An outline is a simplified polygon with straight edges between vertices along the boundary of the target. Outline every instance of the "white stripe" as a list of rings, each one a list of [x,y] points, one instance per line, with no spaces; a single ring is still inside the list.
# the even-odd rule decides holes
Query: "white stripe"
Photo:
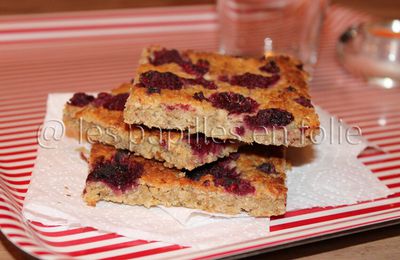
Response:
[[[105,234],[104,232],[94,231],[91,231],[87,232],[83,232],[75,234],[66,235],[58,236],[48,236],[44,234],[40,234],[39,232],[36,232],[37,236],[41,238],[42,239],[53,242],[58,242],[73,241],[75,240],[87,238],[100,236]],[[42,230],[38,228],[35,225],[35,228],[44,232],[48,232],[51,233],[51,231],[45,230],[47,229],[42,228]],[[66,231],[69,229],[67,228],[64,229],[59,231]],[[127,242],[133,239],[129,239],[125,238]],[[53,232],[57,232],[58,231],[53,231]]]
[[[1,179],[7,180],[10,181],[16,181],[20,182],[29,181],[31,179],[31,175],[29,174],[26,175],[28,176],[18,176],[20,177],[10,176],[12,177],[3,175],[0,178]],[[19,185],[14,185],[14,187],[19,188],[24,188],[22,187],[26,185],[17,184]],[[9,183],[7,182],[4,183],[8,185],[9,186],[13,186]]]
[[[0,131],[1,134],[8,134],[5,136],[2,137],[7,137],[12,136],[12,133],[23,131],[30,131],[31,134],[36,134],[38,129],[38,126],[24,126],[26,127],[21,127],[17,129],[14,129],[12,128]]]
[[[400,187],[395,187],[397,188],[391,188],[391,191],[395,193],[399,193],[400,191]]]
[[[109,17],[110,15],[117,16],[148,16],[153,15],[148,11],[153,12],[159,12],[159,15],[178,12],[186,11],[191,12],[189,11],[208,12],[215,13],[213,10],[213,5],[205,4],[204,5],[186,6],[162,7],[143,8],[125,9],[103,10],[77,11],[71,11],[52,13],[40,13],[13,15],[4,15],[0,17],[0,22],[9,22],[10,19],[14,21],[21,22],[28,20],[34,21],[38,20],[54,19],[59,20],[61,19],[58,17],[69,16],[64,19],[80,19],[85,16],[90,17],[93,19],[99,15],[105,18]]]
[[[16,127],[20,125],[32,124],[37,123],[38,125],[44,121],[42,119],[38,119],[30,120],[28,119],[32,117],[31,115],[21,115],[23,116],[18,116],[10,118],[6,120],[3,121],[6,121],[17,120],[21,119],[21,121],[19,121],[8,123],[1,123],[1,127]],[[23,120],[23,119],[27,119],[27,120]]]
[[[384,168],[394,166],[400,166],[400,160],[395,160],[397,161],[392,161],[379,163],[371,165],[368,165],[368,169],[369,167],[372,171],[380,169],[380,168]]]
[[[8,155],[2,156],[0,152],[1,160],[10,160],[24,158],[29,157],[33,157],[37,155],[37,152],[27,152],[29,153],[24,153],[12,155]]]
[[[23,40],[53,39],[59,39],[71,37],[82,37],[114,35],[141,34],[149,34],[171,32],[200,32],[211,31],[215,30],[216,26],[215,24],[199,24],[197,25],[187,25],[165,26],[160,27],[158,26],[143,28],[119,28],[106,29],[86,30],[66,31],[44,32],[35,32],[5,35],[0,38],[0,42]]]
[[[386,185],[395,184],[400,183],[400,177],[395,177],[397,178],[386,179],[388,180],[382,180],[381,182],[385,184]]]
[[[7,191],[11,194],[9,195],[15,196],[19,196],[24,197],[26,194],[26,192],[20,193],[22,192],[11,190]],[[18,189],[25,189],[29,187],[26,185],[22,185],[25,187],[18,187]],[[10,184],[9,186],[11,186]]]
[[[31,138],[22,140],[12,141],[3,141],[1,146],[0,144],[0,149],[6,146],[18,145],[26,143],[31,143],[37,141],[37,138],[35,137]]]
[[[388,137],[390,138],[390,136],[398,136],[400,135],[400,131],[390,131],[392,132],[387,132],[377,133],[365,135],[366,138],[369,139],[373,139],[377,138]],[[397,137],[392,137],[395,138]],[[379,140],[378,141],[379,143]]]
[[[147,259],[151,260],[160,259],[179,259],[179,255],[182,258],[182,254],[183,255],[190,253],[193,253],[197,251],[197,249],[193,248],[182,248],[182,249],[170,251],[168,252],[160,253],[152,255],[140,257],[139,257],[135,259],[140,259],[142,260]],[[188,258],[183,258],[183,259],[187,259]]]
[[[391,129],[400,127],[400,120],[391,119],[387,119],[386,123],[383,122],[385,121],[379,120],[370,120],[373,122],[365,122],[357,123],[358,126],[367,130],[368,128],[368,132],[376,130]],[[367,127],[370,125],[372,125],[371,127]]]
[[[400,169],[394,169],[392,170],[387,170],[380,172],[374,173],[374,176],[379,177],[377,178],[387,176],[394,174],[396,174],[400,173]]]
[[[390,152],[390,151],[399,150],[400,148],[400,144],[396,144],[398,145],[394,145],[388,146],[383,148],[384,150]]]
[[[7,142],[8,140],[18,138],[22,138],[31,136],[35,136],[36,138],[37,132],[38,131],[31,131],[33,132],[22,133],[11,135],[4,136],[0,137],[0,142],[4,143],[3,144]],[[27,140],[29,140],[28,138]]]
[[[360,160],[364,163],[372,162],[385,159],[389,159],[391,158],[400,156],[400,152],[395,152],[397,153],[385,154],[372,156],[368,157],[363,157],[358,159]]]
[[[33,167],[30,167],[21,169],[10,170],[6,170],[2,169],[1,171],[8,174],[17,174],[23,172],[31,172],[33,169]]]
[[[22,97],[17,100],[9,99],[6,97],[2,97],[5,99],[0,99],[1,101],[0,105],[2,106],[0,107],[6,107],[7,109],[9,108],[8,104],[15,104],[16,102],[20,105],[28,104],[31,105],[37,104],[42,106],[45,107],[45,104],[43,104],[47,97]],[[18,105],[17,108],[20,108]]]
[[[215,249],[208,250],[205,252],[197,252],[192,254],[188,254],[181,257],[190,258],[194,258],[228,251],[236,249],[259,245],[267,242],[271,242],[278,241],[284,239],[295,238],[300,236],[309,235],[313,236],[317,232],[325,231],[336,228],[345,228],[351,224],[353,225],[365,223],[369,221],[375,221],[380,219],[384,216],[376,216],[377,214],[376,212],[374,213],[368,214],[369,217],[364,216],[360,217],[356,216],[348,219],[352,220],[348,221],[341,219],[335,221],[340,221],[340,223],[330,223],[328,226],[316,227],[310,230],[300,230],[293,234],[283,234],[279,236],[267,238],[249,242],[241,243],[240,246],[236,245],[223,247]],[[384,217],[399,217],[400,213],[396,212],[387,211]],[[262,248],[269,247],[267,246]]]
[[[117,256],[126,254],[130,253],[139,252],[146,250],[158,248],[167,246],[172,245],[162,242],[156,242],[154,243],[140,245],[132,247],[128,247],[114,250],[87,255],[80,257],[77,258],[80,259],[85,259],[89,258],[86,256],[90,256],[91,259],[95,259],[102,258]]]
[[[396,138],[391,138],[380,140],[372,141],[375,143],[379,145],[387,144],[391,143],[400,142],[400,137],[394,137]],[[392,148],[392,146],[389,147]],[[386,149],[386,147],[383,148]]]
[[[66,20],[38,21],[22,22],[4,23],[0,24],[0,30],[23,29],[34,29],[52,28],[57,29],[57,27],[69,27],[92,26],[100,26],[102,25],[107,26],[112,25],[131,24],[135,24],[144,23],[148,24],[164,22],[179,22],[202,21],[209,21],[217,18],[216,13],[206,12],[205,13],[195,14],[182,14],[160,15],[151,15],[139,17],[140,16],[135,17],[134,15],[128,17],[108,18],[85,18],[70,20]]]
[[[62,253],[64,253],[78,251],[90,248],[102,247],[103,246],[131,241],[133,240],[125,237],[117,237],[115,238],[111,238],[104,240],[80,244],[68,246],[55,246],[48,244],[44,242],[46,244],[46,248]],[[53,242],[50,237],[48,239],[52,242]],[[68,239],[64,240],[67,241],[71,241]]]
[[[328,216],[333,214],[340,213],[344,212],[342,207],[338,207],[340,208],[328,209],[330,210],[325,210],[318,212],[309,213],[290,217],[287,217],[279,219],[271,220],[271,226],[273,226],[281,224],[289,223],[302,220],[314,218],[324,216]],[[394,197],[396,198],[392,198],[383,200],[379,200],[365,203],[352,205],[347,206],[345,212],[353,211],[355,210],[373,207],[383,205],[387,205],[393,203],[400,202],[400,197]]]
[[[24,151],[36,149],[39,147],[35,144],[36,145],[30,145],[18,147],[4,149],[0,149],[0,156],[1,154],[10,153]]]
[[[400,217],[399,209],[387,209],[376,212],[373,212],[365,214],[360,215],[356,215],[342,218],[329,220],[330,221],[319,222],[302,226],[291,228],[289,233],[296,232],[296,236],[301,235],[302,231],[306,229],[317,229],[313,231],[315,232],[317,230],[324,230],[334,228],[339,225],[346,226],[350,224],[354,224],[364,222],[371,217],[376,219],[380,219],[373,216],[384,213],[393,214]],[[283,234],[284,238],[290,229],[284,229],[286,230],[279,230],[272,233],[275,234]],[[344,225],[340,222],[351,222]],[[394,211],[398,211],[394,213],[390,213]],[[308,230],[304,232],[309,232]]]
[[[15,218],[19,221],[23,220],[22,219],[22,216],[19,214],[17,214],[12,211],[11,211],[0,209],[0,214],[2,214],[10,216]],[[16,222],[17,226],[18,226],[22,225],[20,223],[22,222],[18,222],[17,224]],[[26,235],[26,234],[22,232],[23,233],[19,233],[22,234]]]
[[[11,116],[16,113],[24,113],[29,114],[31,115],[36,113],[39,114],[44,114],[44,107],[43,105],[39,107],[32,107],[32,104],[30,104],[31,106],[31,108],[27,109],[16,110],[18,111],[11,110],[6,112],[0,112],[0,116],[1,116],[0,120],[5,120],[11,118],[9,115],[11,115]]]

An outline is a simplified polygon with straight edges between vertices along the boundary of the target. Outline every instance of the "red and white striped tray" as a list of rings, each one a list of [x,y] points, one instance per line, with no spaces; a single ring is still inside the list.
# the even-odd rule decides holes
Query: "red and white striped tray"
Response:
[[[129,80],[133,75],[141,48],[149,44],[159,44],[177,48],[188,48],[206,50],[217,50],[216,15],[213,6],[196,6],[190,7],[158,8],[135,10],[88,12],[4,17],[0,18],[0,180],[0,227],[5,236],[23,250],[37,257],[49,259],[70,258],[104,258],[121,259],[137,257],[162,258],[212,258],[244,253],[256,250],[271,250],[284,245],[300,243],[396,222],[400,219],[400,89],[386,89],[370,86],[346,73],[335,61],[335,44],[338,36],[346,27],[367,17],[339,7],[331,7],[325,24],[320,57],[312,87],[314,102],[350,123],[361,127],[366,138],[381,147],[381,151],[369,149],[360,156],[360,160],[366,164],[380,180],[396,193],[388,198],[347,206],[328,208],[318,208],[288,212],[285,216],[272,219],[270,235],[264,238],[203,251],[156,241],[133,240],[116,234],[101,232],[90,227],[76,228],[67,228],[63,226],[47,226],[25,220],[21,214],[21,208],[29,183],[37,149],[37,130],[44,118],[47,93],[52,92],[94,91],[107,90]]]

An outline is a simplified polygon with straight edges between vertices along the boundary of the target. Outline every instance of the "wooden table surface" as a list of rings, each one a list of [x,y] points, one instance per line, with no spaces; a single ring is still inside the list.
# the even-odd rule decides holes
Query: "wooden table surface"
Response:
[[[281,250],[252,257],[251,259],[310,259],[331,259],[335,258],[344,259],[400,259],[400,225],[387,227],[346,236]],[[145,1],[109,0],[105,1],[93,0],[74,1],[64,0],[6,0],[0,1],[0,15],[52,12],[88,10],[131,8],[145,7],[213,3],[213,0],[159,0]],[[332,0],[331,2],[340,4],[378,16],[385,18],[400,18],[400,0]],[[31,257],[16,247],[5,238],[3,234],[0,234],[0,260],[17,259],[33,259]]]

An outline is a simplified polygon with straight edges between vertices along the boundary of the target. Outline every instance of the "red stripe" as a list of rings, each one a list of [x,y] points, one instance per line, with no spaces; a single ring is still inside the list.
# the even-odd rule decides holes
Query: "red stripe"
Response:
[[[35,142],[29,142],[31,143],[26,143],[13,145],[5,146],[1,146],[0,149],[1,150],[9,149],[14,148],[22,147],[27,146],[36,145],[39,143]]]
[[[377,160],[373,161],[364,162],[365,165],[370,165],[384,163],[389,162],[396,161],[400,160],[400,155],[399,157],[395,157],[384,159]]]
[[[389,153],[396,153],[400,152],[400,149],[395,149],[387,151]]]
[[[107,233],[107,234],[95,236],[93,237],[84,238],[72,240],[59,242],[52,241],[41,239],[42,241],[48,245],[58,247],[66,247],[70,246],[79,245],[90,243],[112,239],[122,237],[121,235],[118,235],[114,233]]]
[[[389,220],[399,218],[397,217],[387,217],[376,220],[368,221],[360,224],[355,224],[344,227],[329,229],[309,234],[298,236],[294,236],[290,238],[283,239],[271,242],[264,243],[252,246],[243,247],[210,255],[206,255],[201,257],[195,259],[208,259],[225,256],[236,254],[241,252],[252,251],[258,249],[271,247],[275,245],[287,244],[287,243],[301,240],[307,238],[312,237],[316,237],[341,231],[356,228],[362,226],[366,226],[370,224],[384,222]]]
[[[16,241],[16,245],[17,244],[22,247],[29,246],[38,246],[38,244],[30,242],[22,242]]]
[[[22,173],[2,173],[3,176],[18,178],[19,177],[27,177],[31,175],[31,172],[26,172]]]
[[[68,63],[67,62],[63,63],[51,61],[48,61],[43,68],[37,68],[38,71],[27,69],[18,65],[11,66],[10,72],[2,72],[8,74],[13,73],[12,70],[16,70],[24,73],[28,75],[30,80],[35,80],[35,87],[42,85],[37,83],[42,83],[46,84],[45,81],[49,82],[55,80],[74,75],[91,75],[96,72],[110,71],[112,69],[119,70],[122,68],[126,70],[134,71],[136,64],[130,59],[121,59],[121,52],[115,54],[115,58],[107,56],[102,59],[93,59],[90,55],[86,55],[79,59],[75,59]],[[18,77],[18,74],[12,74],[7,77],[1,76],[3,79],[3,83],[14,84],[28,84],[32,81]],[[4,93],[15,93],[15,90],[6,88]],[[32,97],[32,93],[29,95],[25,95],[26,98]],[[126,52],[133,52],[130,47]],[[92,59],[88,63],[87,59]],[[102,65],[94,65],[98,63]],[[75,67],[79,64],[79,68]]]
[[[321,207],[317,207],[292,211],[287,212],[282,216],[271,217],[271,224],[270,222],[271,227],[280,224],[275,224],[275,220],[284,219],[288,219],[291,217],[299,216],[318,212],[321,212],[334,209],[344,208],[348,207],[347,205],[343,205],[341,206],[337,206]],[[376,201],[380,201],[388,199],[396,198],[400,197],[400,193],[396,193],[391,195],[386,198],[384,198],[373,200]],[[372,202],[370,201],[366,201],[357,203],[358,204],[367,204]]]
[[[55,254],[50,252],[44,251],[33,251],[33,254],[37,255],[41,255],[39,256],[44,255],[53,255]]]
[[[134,240],[132,241],[131,241],[115,244],[104,246],[86,249],[67,253],[69,256],[84,256],[92,254],[110,251],[119,249],[124,248],[132,247],[136,246],[141,245],[152,243],[144,240]]]
[[[346,120],[347,123],[352,125],[359,124],[367,122],[377,122],[377,120],[379,120],[382,115],[382,113],[380,112],[375,112],[377,113],[372,113],[373,118],[369,117],[368,117],[364,119],[358,118],[353,120],[347,119]],[[385,112],[385,119],[387,120],[393,118],[397,118],[400,116],[396,114],[386,114]],[[392,111],[388,112],[390,113],[394,113],[398,111],[396,110]],[[368,115],[370,115],[369,113]]]
[[[389,139],[396,138],[400,137],[400,135],[394,135],[388,136],[390,135],[386,136],[385,136],[373,138],[366,138],[370,141],[378,141],[385,140]]]
[[[21,202],[23,202],[25,197],[23,196],[18,195],[11,193],[10,194],[18,204],[19,205],[22,207],[23,203]]]
[[[396,142],[382,144],[379,144],[380,147],[386,147],[391,146],[400,145],[400,141]]]
[[[44,117],[44,115],[39,116],[35,117],[29,117],[28,114],[26,118],[21,118],[17,119],[9,120],[0,121],[0,124],[8,123],[21,122],[21,120],[28,120],[43,119]]]
[[[350,211],[332,214],[329,215],[312,218],[280,224],[279,225],[271,226],[270,229],[271,232],[302,226],[307,225],[311,225],[311,224],[324,222],[337,219],[349,217],[374,212],[395,208],[400,206],[400,202],[391,204],[387,205],[384,205],[367,208]]]
[[[8,66],[1,70],[0,75],[5,74],[17,75],[15,71],[16,69],[26,73],[30,73],[34,75],[38,72],[46,73],[45,69],[49,64],[56,63],[62,67],[66,65],[70,67],[78,61],[81,64],[86,66],[91,65],[95,69],[103,64],[97,64],[97,61],[103,61],[108,64],[111,61],[117,64],[123,61],[133,61],[131,66],[136,66],[137,64],[134,60],[135,56],[130,59],[118,59],[115,57],[124,57],[123,54],[129,51],[139,57],[140,53],[134,46],[140,46],[140,48],[147,45],[149,41],[159,41],[166,37],[174,36],[170,42],[163,42],[166,44],[173,44],[176,49],[192,47],[192,49],[211,50],[216,50],[217,40],[211,35],[203,35],[204,37],[197,36],[195,45],[187,32],[183,31],[181,32],[161,32],[154,35],[150,34],[146,35],[141,35],[140,38],[132,38],[132,35],[113,35],[90,37],[83,42],[87,40],[88,44],[82,45],[78,45],[76,39],[66,39],[62,42],[63,52],[57,52],[57,49],[51,48],[46,51],[53,51],[47,56],[39,55],[35,53],[28,52],[14,53],[7,60],[6,56],[2,59]],[[113,50],[107,51],[107,57],[97,55],[105,48],[115,48],[115,45],[119,45],[117,50]],[[77,57],[74,51],[84,49],[86,50],[82,56]],[[21,64],[18,60],[26,61],[27,56],[30,58],[29,66],[25,63]],[[73,55],[74,59],[67,59],[63,64],[62,59],[69,55]],[[59,67],[50,67],[49,70],[54,72]],[[74,46],[64,46],[68,42],[74,43]],[[209,46],[203,46],[206,42]],[[48,47],[54,47],[51,43]],[[25,47],[27,45],[21,44]],[[21,56],[15,56],[19,54]],[[38,59],[42,57],[44,59]]]
[[[400,173],[396,174],[395,174],[379,177],[379,178],[381,181],[389,179],[400,178]]]
[[[7,199],[6,203],[10,203],[8,205],[13,207],[15,209],[19,211],[20,213],[22,209],[22,204],[20,199],[14,198],[16,197],[11,195],[13,194],[7,193],[3,193],[7,198]],[[1,181],[0,183],[1,185]]]
[[[47,98],[47,96],[41,96],[37,97],[36,92],[35,95],[31,94],[21,94],[17,100],[11,100],[14,102],[1,102],[0,104],[0,108],[9,107],[9,106],[26,104],[28,100],[29,104],[25,107],[27,108],[29,108],[33,105],[39,104],[43,106],[45,106],[45,102]]]
[[[0,169],[7,170],[15,170],[22,169],[31,168],[35,165],[33,164],[26,164],[26,165],[10,166],[0,166]]]
[[[51,21],[57,20],[56,21],[62,20],[69,19],[73,21],[79,19],[111,18],[115,18],[130,17],[134,16],[137,17],[147,17],[152,15],[175,14],[203,14],[214,13],[214,5],[196,5],[195,10],[185,9],[183,7],[181,11],[179,8],[173,7],[162,7],[158,10],[144,9],[138,9],[126,11],[116,10],[110,10],[104,11],[104,14],[98,14],[99,11],[95,11],[83,12],[87,15],[76,15],[77,12],[69,12],[65,15],[59,14],[53,17],[47,16],[42,16],[47,14],[42,14],[38,17],[26,17],[30,15],[25,15],[20,17],[16,16],[12,16],[12,18],[4,18],[0,19],[2,23],[11,22],[18,23],[22,22]]]
[[[387,120],[388,118],[385,117],[385,118],[387,121],[385,123],[385,125],[381,125],[376,121],[378,120],[374,120],[374,123],[367,125],[362,126],[362,128],[369,128],[376,127],[381,126],[379,127],[384,127],[397,124],[400,123],[400,120]],[[396,118],[399,117],[395,115],[392,117]]]
[[[8,29],[0,30],[0,35],[3,34],[7,35],[8,34],[31,33],[34,32],[53,32],[81,30],[114,29],[126,28],[149,27],[162,27],[167,26],[186,25],[184,26],[191,25],[195,25],[200,24],[204,25],[209,24],[215,24],[216,18],[205,20],[197,20],[185,21],[184,25],[181,21],[168,21],[149,23],[144,22],[140,23],[130,23],[118,24],[96,25],[69,26],[58,27],[38,28],[14,29]]]
[[[4,130],[13,129],[24,127],[35,126],[39,127],[43,122],[41,119],[39,122],[35,123],[24,124],[16,125],[8,126],[4,127],[0,127],[0,130]]]
[[[16,181],[10,180],[6,180],[4,179],[2,180],[10,184],[17,185],[28,185],[30,182],[30,180]]]
[[[11,194],[16,194],[13,192],[23,193],[24,195],[27,191],[27,188],[18,188],[12,187],[8,185],[7,184],[6,182],[5,184],[9,190],[8,192],[13,193]],[[5,179],[2,179],[0,176],[0,180],[1,179],[3,180]]]
[[[377,130],[371,131],[363,131],[363,134],[364,136],[369,135],[381,133],[397,132],[400,131],[400,128],[386,129],[386,128],[384,129]],[[362,129],[366,129],[366,127],[362,127]],[[384,128],[383,126],[382,128]]]
[[[17,238],[22,238],[31,239],[31,238],[23,234],[7,234],[8,237]]]
[[[391,166],[374,169],[371,169],[372,172],[375,173],[387,171],[396,169],[400,169],[400,165],[394,165],[396,166]]]
[[[7,219],[20,222],[20,219],[15,218],[15,217],[10,215],[0,214],[0,218],[3,219]]]
[[[61,237],[78,234],[82,234],[88,232],[96,231],[96,229],[89,227],[79,228],[66,230],[64,231],[50,231],[52,232],[42,231],[37,229],[33,227],[32,227],[36,232],[47,237]],[[47,226],[42,226],[45,227]]]
[[[1,141],[6,142],[11,142],[24,140],[28,140],[35,139],[37,140],[38,137],[37,134],[36,135],[23,137],[19,137],[6,139],[1,140]]]
[[[22,227],[18,225],[12,224],[8,224],[0,223],[0,227],[3,229],[8,228],[15,229],[23,231],[24,231],[26,230]]]
[[[373,157],[381,155],[383,155],[386,153],[382,151],[376,151],[378,152],[370,153],[364,153],[360,154],[357,158],[360,158]]]
[[[12,152],[2,153],[0,153],[0,157],[3,156],[7,156],[18,155],[28,153],[37,152],[37,149],[31,149],[27,150],[24,150]]]
[[[395,188],[400,187],[400,183],[396,183],[392,184],[389,184],[386,186],[392,189]]]
[[[21,212],[17,211],[14,209],[0,205],[0,209],[2,210],[9,211],[15,214],[19,215],[20,213]],[[5,202],[3,203],[7,203],[2,199],[0,197],[0,201]]]
[[[142,38],[146,37],[146,35],[140,34],[142,35],[138,36],[139,34],[128,32],[130,33],[124,33],[111,35],[107,35],[85,36],[71,36],[56,38],[33,39],[28,40],[24,39],[18,40],[0,41],[0,46],[14,45],[19,44],[23,45],[32,44],[48,43],[52,43],[56,44],[57,43],[74,42],[78,40],[100,40],[105,39],[109,40],[113,35],[116,39],[116,37],[120,37],[127,36],[134,37],[136,36]],[[159,34],[162,32],[158,32],[156,38],[160,38]],[[210,22],[209,25],[216,25],[215,22],[213,23]],[[188,29],[187,33],[190,33],[189,28]],[[155,36],[153,35],[149,35],[153,37]]]
[[[0,160],[0,163],[8,163],[19,162],[23,161],[32,160],[36,159],[36,156],[32,156],[30,157],[26,157],[14,159],[2,160]]]
[[[173,251],[183,249],[188,247],[185,247],[177,245],[172,245],[170,246],[162,247],[158,248],[145,250],[137,252],[131,253],[126,254],[112,257],[102,258],[101,259],[117,260],[120,259],[122,260],[127,259],[140,257],[163,253]]]
[[[124,68],[109,75],[110,70],[106,71],[103,70],[95,75],[94,73],[78,75],[70,75],[71,79],[69,85],[74,85],[76,90],[79,86],[79,91],[83,92],[87,92],[96,88],[96,90],[100,90],[105,88],[105,86],[108,88],[119,86],[120,83],[129,81],[131,77],[130,76],[132,69],[128,68]],[[32,91],[35,91],[36,93],[47,94],[52,91],[54,92],[71,91],[71,88],[66,89],[62,89],[53,82],[46,81],[42,84],[38,85],[40,87],[30,87]],[[13,89],[7,92],[2,93],[6,96],[10,98],[18,98],[18,91]],[[22,87],[28,87],[29,83],[28,81],[25,86],[21,86],[24,84],[18,84]],[[63,78],[58,79],[53,80],[55,81],[59,81]],[[45,84],[51,83],[51,87]],[[84,90],[81,86],[85,86]],[[44,84],[47,87],[42,87]]]
[[[19,134],[28,133],[37,132],[37,128],[35,129],[31,129],[19,131],[12,131],[5,133],[1,133],[0,136],[4,136],[15,135]]]
[[[394,108],[385,109],[385,111],[381,111],[378,109],[370,108],[370,107],[363,109],[351,110],[355,108],[351,106],[344,108],[343,111],[339,111],[335,112],[330,109],[328,111],[333,114],[340,116],[342,116],[344,112],[345,113],[351,112],[351,114],[346,114],[348,115],[344,117],[358,117],[375,115],[380,115],[390,113],[397,113],[399,112],[399,108],[398,110],[397,106]],[[363,111],[364,112],[355,113],[359,111]]]
[[[0,115],[0,118],[7,118],[17,116],[25,115],[28,113],[26,112],[19,112],[21,113],[8,114],[4,115]],[[34,112],[35,115],[42,114],[40,115],[45,115],[46,110],[39,110]],[[30,111],[32,111],[32,107],[31,106]],[[43,106],[42,104],[41,108]],[[4,112],[6,111],[1,111]],[[18,111],[17,109],[16,111]]]

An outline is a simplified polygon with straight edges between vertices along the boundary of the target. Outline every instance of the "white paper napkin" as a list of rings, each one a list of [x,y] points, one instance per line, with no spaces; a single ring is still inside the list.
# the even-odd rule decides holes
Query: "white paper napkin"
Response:
[[[63,137],[62,112],[64,105],[73,94],[50,94],[47,101],[47,111],[44,124],[38,139],[40,145],[30,185],[24,201],[23,214],[29,220],[37,221],[49,225],[89,226],[102,230],[116,233],[136,239],[153,240],[168,242],[202,249],[263,237],[269,233],[269,218],[258,218],[250,217],[244,214],[234,216],[221,214],[213,214],[199,210],[174,207],[176,208],[156,207],[148,209],[140,206],[131,206],[101,202],[95,207],[90,207],[85,204],[81,197],[88,171],[88,165],[80,157],[78,149],[86,145],[78,143],[75,139]]]
[[[292,170],[288,172],[287,184],[288,188],[287,211],[307,208],[345,205],[385,197],[393,193],[390,189],[376,178],[369,169],[365,167],[357,157],[367,146],[365,139],[359,136],[352,136],[357,131],[350,131],[351,128],[320,108],[316,108],[320,117],[321,133],[316,139],[316,144],[305,148],[289,148],[287,151],[287,158],[293,165]],[[351,134],[345,134],[347,130]]]
[[[164,241],[203,249],[262,237],[268,235],[269,225],[269,218],[255,218],[244,215],[228,216],[221,214],[212,214],[194,209],[157,207],[149,209],[139,206],[131,206],[100,202],[96,207],[88,207],[81,198],[87,174],[87,164],[81,159],[76,149],[83,145],[69,138],[63,137],[63,126],[60,122],[63,106],[72,94],[51,94],[48,99],[46,116],[39,140],[41,145],[32,175],[32,179],[24,203],[23,214],[27,219],[41,222],[48,225],[92,226],[100,230],[118,233],[125,236],[140,239]],[[336,137],[323,140],[321,144],[302,149],[291,149],[288,153],[295,163],[292,171],[288,173],[288,210],[320,206],[331,206],[347,204],[384,197],[390,194],[390,190],[376,179],[355,157],[366,147],[365,142],[355,145],[339,144]],[[330,129],[330,115],[319,108],[322,128]],[[338,127],[338,122],[333,120],[333,127]]]

